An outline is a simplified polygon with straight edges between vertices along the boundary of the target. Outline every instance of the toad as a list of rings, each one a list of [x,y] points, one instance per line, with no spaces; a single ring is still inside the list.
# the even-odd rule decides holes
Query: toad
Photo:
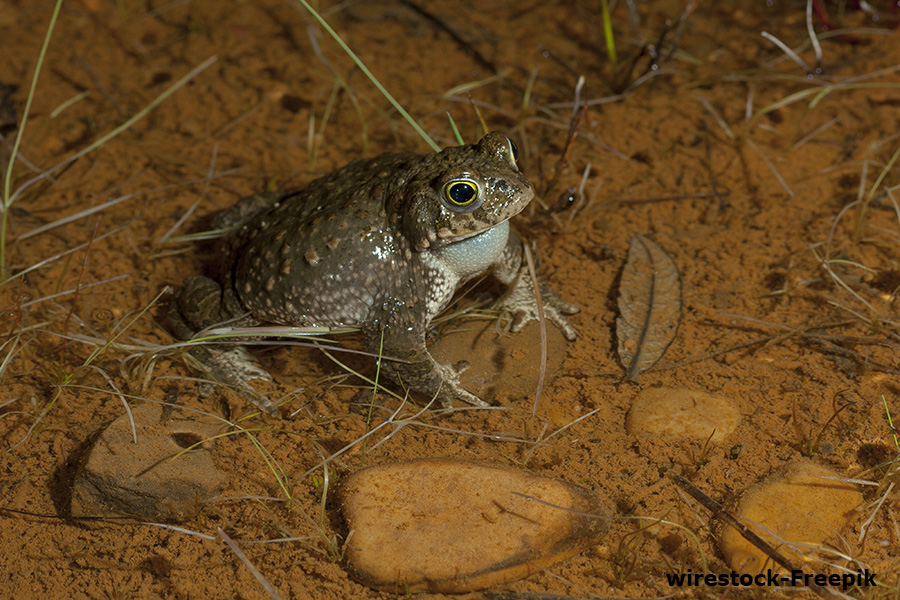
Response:
[[[315,180],[302,190],[251,195],[222,213],[213,225],[228,230],[218,278],[194,277],[185,280],[173,304],[170,321],[174,333],[182,339],[224,321],[246,327],[262,323],[360,328],[369,352],[385,357],[381,370],[402,386],[438,400],[446,408],[455,400],[482,407],[488,403],[463,388],[453,367],[436,363],[426,347],[426,332],[431,320],[449,304],[457,288],[473,278],[489,271],[506,289],[493,308],[514,314],[513,331],[539,316],[534,287],[524,258],[523,241],[508,222],[531,202],[535,188],[518,168],[516,145],[504,135],[492,131],[475,144],[446,148],[436,154],[396,153],[359,160]],[[249,379],[270,377],[241,345],[198,346],[193,352],[217,380],[247,388]],[[541,281],[539,285],[544,314],[571,341],[577,333],[562,315],[578,312]],[[278,407],[262,400],[258,406],[273,415]]]

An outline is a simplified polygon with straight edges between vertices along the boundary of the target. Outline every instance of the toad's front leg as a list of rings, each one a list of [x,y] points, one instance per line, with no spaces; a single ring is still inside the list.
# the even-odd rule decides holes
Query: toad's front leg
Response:
[[[524,245],[518,234],[511,228],[506,248],[494,267],[493,274],[502,284],[507,285],[507,290],[494,304],[492,308],[513,314],[512,331],[519,331],[527,322],[539,319],[539,311],[531,275],[524,254]],[[535,272],[538,278],[538,283],[543,311],[547,319],[559,328],[568,341],[574,341],[578,335],[576,330],[563,315],[580,312],[577,307],[561,299],[540,277],[535,259]]]

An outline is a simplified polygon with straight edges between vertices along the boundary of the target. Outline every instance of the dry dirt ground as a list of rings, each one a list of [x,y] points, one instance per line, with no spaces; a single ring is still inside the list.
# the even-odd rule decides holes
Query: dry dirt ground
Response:
[[[810,75],[761,32],[781,40],[815,71],[804,1],[688,2],[614,3],[611,18],[619,62],[614,70],[606,50],[600,2],[472,1],[320,3],[324,16],[440,146],[453,145],[448,110],[469,142],[482,135],[472,103],[490,127],[517,139],[525,171],[543,196],[515,220],[541,260],[543,273],[563,298],[579,306],[577,341],[557,348],[563,363],[543,387],[540,411],[532,416],[533,396],[498,386],[489,399],[507,411],[401,412],[391,427],[382,426],[394,403],[368,419],[351,408],[362,382],[312,349],[275,347],[259,354],[277,381],[265,392],[284,403],[281,418],[259,416],[241,396],[217,392],[206,398],[161,325],[160,292],[203,269],[211,257],[201,244],[178,237],[204,229],[211,214],[258,190],[296,186],[360,156],[428,148],[310,16],[287,0],[146,2],[66,1],[43,64],[10,186],[15,190],[129,120],[193,69],[214,60],[124,132],[26,188],[7,210],[0,334],[0,598],[266,598],[266,591],[216,534],[225,530],[283,598],[387,598],[349,578],[338,557],[344,532],[332,501],[320,507],[326,472],[319,464],[345,446],[351,449],[327,462],[329,485],[365,465],[414,457],[455,456],[523,467],[585,486],[610,497],[619,515],[603,542],[550,570],[495,590],[515,599],[554,594],[582,597],[769,597],[775,591],[670,588],[663,575],[683,570],[728,572],[716,542],[721,522],[681,492],[669,475],[675,472],[727,506],[747,488],[793,459],[808,456],[844,476],[872,482],[850,523],[814,552],[805,568],[828,571],[828,563],[872,568],[881,586],[848,592],[855,597],[896,598],[900,587],[897,466],[898,447],[886,414],[900,415],[898,288],[900,280],[896,152],[900,144],[900,43],[888,2],[873,3],[880,19],[847,3],[825,2],[832,22],[850,30],[821,36],[821,72]],[[229,475],[223,493],[177,531],[131,521],[76,521],[66,518],[66,488],[78,458],[101,428],[123,414],[125,402],[173,402],[228,418],[248,431],[217,440],[214,460]],[[617,287],[632,235],[649,236],[672,257],[680,271],[684,303],[677,337],[662,360],[636,384],[626,381],[616,350]],[[743,420],[722,442],[683,441],[627,434],[625,417],[639,389],[657,386],[683,387],[728,397],[738,404]],[[0,2],[0,82],[19,88],[3,100],[0,126],[9,140],[21,115],[52,11],[51,3],[4,0]],[[588,107],[563,163],[573,112],[582,102]],[[583,187],[573,204],[545,214],[568,187]],[[352,363],[371,377],[370,362]],[[379,426],[367,444],[354,443]]]

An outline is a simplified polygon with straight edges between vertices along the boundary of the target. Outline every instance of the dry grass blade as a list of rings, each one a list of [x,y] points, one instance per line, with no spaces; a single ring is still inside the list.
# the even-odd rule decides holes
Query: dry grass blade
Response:
[[[132,127],[135,123],[141,120],[161,103],[218,60],[218,56],[212,56],[194,68],[165,90],[146,106],[126,121],[109,132],[105,134],[86,147],[73,154],[56,165],[44,171],[32,179],[25,182],[8,197],[3,200],[7,208],[32,185],[49,177],[61,169],[85,156]]]
[[[537,414],[545,378],[547,361],[547,337],[546,320],[540,293],[540,285],[535,271],[534,262],[531,252],[527,244],[523,244],[523,248],[530,276],[533,284],[536,302],[538,309],[541,347],[539,369],[539,375],[536,388],[532,414]]]
[[[671,257],[653,241],[636,233],[632,238],[627,261],[621,279],[618,302],[619,314],[617,322],[618,352],[621,362],[627,369],[626,380],[637,382],[640,373],[648,369],[661,358],[675,337],[681,316],[681,282],[677,267]]]
[[[68,216],[51,222],[18,236],[18,241],[22,241],[51,230],[94,214],[101,213],[105,210],[114,206],[124,201],[129,200],[139,195],[135,193],[119,197]]]
[[[56,261],[79,251],[87,247],[90,242],[86,241],[64,251],[47,258],[34,263],[27,267],[20,270],[4,279],[0,277],[0,287],[16,279],[23,278],[30,273]],[[133,219],[120,226],[97,236],[93,240],[94,243],[98,242],[116,234],[128,228],[134,219]]]
[[[247,568],[269,596],[275,600],[281,600],[281,597],[275,588],[252,563],[245,553],[237,545],[221,528],[218,528],[218,535],[229,547]]]
[[[805,61],[794,51],[778,38],[768,32],[762,31],[761,36],[773,43],[780,49],[809,75],[810,75],[814,72]]]
[[[142,119],[166,99],[219,59],[214,55],[196,67],[160,94],[149,104],[125,122],[54,166],[41,172],[12,190],[13,169],[19,143],[27,121],[27,114],[33,98],[34,89],[52,29],[51,23],[32,84],[32,88],[26,103],[26,110],[19,128],[6,172],[3,176],[0,215],[0,273],[1,285],[9,281],[6,251],[10,209],[16,200],[27,190],[35,184],[49,179],[54,175],[130,128],[133,124]],[[90,209],[73,216],[76,220],[94,211]],[[61,2],[58,2],[54,13],[53,22],[55,21]],[[68,221],[64,219],[61,223],[50,224],[51,228]],[[13,277],[24,275],[25,271],[20,271]]]
[[[794,198],[794,193],[776,167],[772,160],[767,157],[753,140],[749,138],[745,140],[747,144],[760,158],[770,170],[780,185],[789,197]]]

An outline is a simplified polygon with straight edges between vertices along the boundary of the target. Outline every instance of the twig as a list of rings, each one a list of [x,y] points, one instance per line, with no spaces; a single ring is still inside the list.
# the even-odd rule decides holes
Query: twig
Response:
[[[721,504],[715,501],[678,474],[672,472],[671,476],[676,483],[697,501],[729,526],[733,528],[745,539],[776,562],[790,572],[798,570],[788,559],[778,552],[759,536],[737,520],[734,516],[724,509]],[[822,598],[841,598],[840,594],[829,588],[817,585],[813,580],[807,582],[809,589]]]
[[[572,145],[577,136],[587,110],[587,106],[583,104],[573,113],[565,145],[561,154],[558,166],[552,178],[546,187],[543,195],[546,197],[552,190],[555,186],[564,168],[568,166],[568,160]]]
[[[454,29],[449,26],[445,21],[435,14],[427,10],[417,3],[410,0],[401,0],[401,3],[406,6],[445,33],[458,45],[465,51],[483,68],[493,73],[499,72],[496,65],[490,61],[476,48],[470,43],[463,39],[461,35]]]

